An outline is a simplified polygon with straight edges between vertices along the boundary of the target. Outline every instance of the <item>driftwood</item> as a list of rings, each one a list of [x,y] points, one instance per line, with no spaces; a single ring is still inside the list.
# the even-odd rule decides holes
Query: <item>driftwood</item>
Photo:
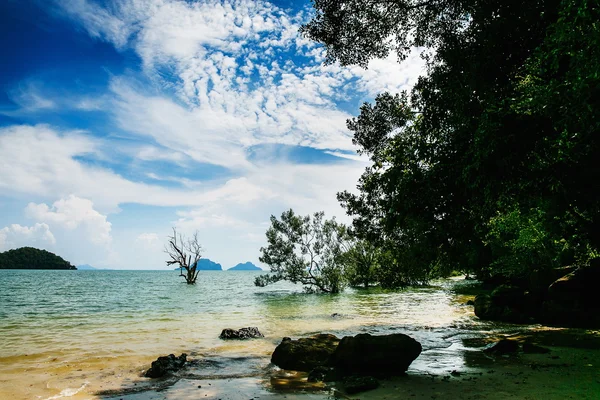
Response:
[[[186,239],[181,233],[177,234],[176,229],[173,227],[173,235],[168,237],[169,241],[165,248],[165,254],[166,252],[171,259],[166,261],[168,266],[175,265],[179,266],[181,276],[185,278],[187,284],[195,284],[199,272],[197,269],[197,264],[201,257],[202,248],[198,239],[198,232],[196,231],[192,238]]]

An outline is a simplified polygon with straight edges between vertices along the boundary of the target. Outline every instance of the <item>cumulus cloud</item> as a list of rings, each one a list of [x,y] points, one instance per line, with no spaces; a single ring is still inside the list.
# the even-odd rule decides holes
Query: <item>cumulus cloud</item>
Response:
[[[146,76],[161,86],[171,90],[149,93],[128,79],[115,77],[111,86],[115,99],[114,113],[123,130],[149,137],[165,147],[199,161],[240,169],[249,168],[242,149],[261,143],[275,143],[306,146],[328,150],[354,150],[344,121],[351,116],[337,106],[337,102],[362,95],[370,97],[383,90],[398,91],[411,87],[423,70],[423,62],[416,52],[400,66],[392,55],[385,60],[374,60],[366,70],[359,68],[342,68],[338,65],[322,66],[323,49],[299,35],[298,29],[307,17],[307,12],[289,14],[268,2],[255,0],[186,2],[179,0],[120,0],[103,8],[89,1],[68,1],[61,5],[94,36],[102,38],[120,48],[126,44],[141,57]],[[106,18],[106,24],[97,23]]]
[[[56,242],[56,240],[48,225],[44,223],[37,223],[30,227],[14,224],[0,229],[0,250],[3,251],[28,246],[47,249],[52,247]]]
[[[352,115],[347,110],[385,89],[394,92],[410,88],[424,68],[417,51],[400,66],[393,57],[373,61],[367,70],[323,64],[323,48],[300,36],[297,30],[309,15],[304,11],[293,14],[262,0],[119,0],[96,2],[89,0],[57,0],[56,5],[93,37],[111,43],[119,51],[132,51],[140,57],[142,69],[111,78],[109,91],[98,100],[82,97],[70,102],[71,109],[107,112],[112,125],[131,142],[114,144],[106,127],[98,126],[98,132],[69,131],[44,125],[0,127],[0,190],[46,199],[48,203],[30,204],[25,213],[39,222],[46,224],[59,235],[86,231],[85,239],[99,248],[115,234],[107,217],[125,203],[177,207],[171,223],[184,231],[200,230],[205,247],[220,256],[225,264],[239,262],[233,257],[256,258],[257,245],[264,236],[270,214],[278,215],[289,207],[304,215],[320,209],[348,221],[335,198],[335,192],[353,188],[364,167],[364,159],[357,155],[344,121]],[[271,144],[309,147],[339,158],[334,164],[299,164],[288,159],[264,160],[249,157],[250,149]],[[130,245],[139,249],[153,247],[159,239],[155,226],[136,231],[127,243],[115,240],[122,256]],[[194,178],[194,167],[208,164],[228,172],[210,179]],[[144,182],[130,177],[112,161],[115,154],[126,159],[125,165],[140,168]],[[39,91],[29,91],[39,96],[38,107],[65,106],[66,102],[44,97]],[[135,258],[124,263],[151,265]],[[36,104],[35,98],[23,98],[23,104]],[[174,167],[164,171],[158,166],[167,163]],[[146,252],[158,259],[158,250]],[[191,172],[183,177],[177,175],[177,171]]]
[[[107,221],[107,217],[94,210],[92,201],[71,195],[53,203],[53,205],[29,203],[25,210],[25,214],[30,218],[63,227],[69,230],[74,230],[81,227],[90,242],[99,245],[109,245],[112,239],[111,234],[111,223]]]

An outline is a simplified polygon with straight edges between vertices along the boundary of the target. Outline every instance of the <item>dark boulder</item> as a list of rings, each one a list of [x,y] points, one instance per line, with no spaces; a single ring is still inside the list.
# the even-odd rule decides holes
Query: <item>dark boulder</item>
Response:
[[[308,338],[301,338],[297,340],[293,340],[288,337],[284,338],[280,344],[275,348],[271,358],[272,363],[283,369],[308,372],[319,366],[327,366],[331,356],[338,345],[340,340],[336,336],[329,334],[319,334]]]
[[[367,334],[359,334],[353,337],[344,337],[340,342],[331,358],[331,365],[346,375],[367,375],[384,376],[401,375],[405,373],[412,361],[418,357],[422,349],[421,344],[409,336],[400,333],[388,335],[374,336]]]
[[[161,356],[156,360],[151,363],[151,368],[147,370],[144,376],[151,378],[157,378],[162,377],[170,373],[177,371],[183,367],[187,360],[187,355],[184,353],[177,357],[173,354],[166,356]]]
[[[489,295],[483,294],[477,295],[474,301],[474,312],[477,317],[484,320],[493,320],[520,323],[528,321],[529,317],[526,313],[527,297],[524,290],[515,286],[501,285]]]
[[[236,339],[241,340],[255,338],[261,338],[265,336],[259,331],[257,327],[248,327],[246,328],[242,328],[237,330],[226,328],[228,329],[223,329],[219,337],[221,339]]]
[[[501,285],[494,290],[491,294],[492,304],[497,307],[505,307],[503,306],[519,309],[523,308],[523,303],[525,295],[525,291],[521,288],[516,286],[506,285]]]
[[[310,371],[307,378],[308,382],[330,382],[339,380],[341,377],[338,372],[334,368],[323,366],[319,366]]]
[[[502,339],[495,343],[488,345],[482,350],[487,353],[500,354],[500,355],[507,354],[516,353],[519,349],[519,344],[517,341],[506,339]]]
[[[347,394],[353,394],[366,391],[375,389],[379,387],[379,381],[373,377],[369,376],[360,376],[355,375],[345,378],[343,382],[344,389]]]
[[[600,281],[600,259],[596,259],[591,262],[589,266],[581,267],[555,281],[549,286],[547,295],[542,307],[542,321],[551,324],[595,328],[600,327],[600,306],[598,300],[597,288]]]
[[[529,277],[529,283],[528,288],[531,293],[544,297],[548,291],[548,287],[554,282],[562,277],[567,275],[575,271],[577,267],[571,266],[565,267],[536,270],[531,273]]]

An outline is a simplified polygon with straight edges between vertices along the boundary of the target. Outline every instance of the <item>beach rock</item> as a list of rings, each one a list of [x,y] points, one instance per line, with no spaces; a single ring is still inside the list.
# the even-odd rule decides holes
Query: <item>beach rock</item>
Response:
[[[219,337],[221,339],[236,339],[241,340],[255,338],[260,338],[265,336],[259,331],[257,327],[247,327],[236,330],[227,328],[228,329],[223,329]]]
[[[550,352],[550,349],[540,346],[528,341],[526,341],[525,343],[524,341],[522,348],[523,348],[523,352],[527,354],[545,354]]]
[[[162,377],[169,373],[175,372],[183,367],[187,360],[187,354],[184,353],[177,357],[173,354],[169,354],[168,356],[164,356],[158,357],[159,358],[151,363],[151,368],[147,370],[144,376],[151,378],[157,378]]]
[[[329,334],[319,334],[308,338],[301,338],[297,340],[293,340],[288,337],[283,338],[282,342],[275,348],[271,358],[272,363],[283,369],[308,372],[320,366],[327,366],[331,356],[338,345],[340,340],[336,336]]]
[[[405,373],[412,361],[418,357],[422,349],[421,344],[409,336],[402,334],[397,334],[374,336],[365,333],[350,337],[345,337],[340,341],[331,358],[331,365],[346,375],[365,375],[384,376],[401,375]]]
[[[524,290],[513,286],[501,285],[489,295],[483,294],[477,295],[474,301],[474,312],[477,317],[484,320],[493,320],[518,323],[525,322],[529,319],[524,310],[526,297]]]
[[[543,322],[551,324],[593,328],[600,327],[600,309],[597,292],[597,286],[600,279],[600,259],[596,259],[591,261],[589,266],[581,267],[555,281],[549,286],[547,295],[542,307],[542,313],[541,318]]]
[[[525,291],[521,288],[516,286],[508,285],[499,285],[491,294],[492,304],[497,307],[504,307],[504,306],[512,308],[521,309],[523,305],[523,301],[525,296]]]
[[[487,353],[501,354],[507,354],[516,353],[519,348],[519,344],[517,341],[506,339],[502,339],[495,343],[488,345],[482,350]]]
[[[310,371],[307,378],[308,382],[329,382],[338,380],[341,378],[338,372],[334,368],[323,366],[319,366]]]
[[[573,266],[548,269],[536,270],[531,273],[529,277],[529,283],[528,288],[531,293],[537,294],[543,297],[546,295],[549,286],[554,282],[562,277],[574,272],[577,268]]]
[[[344,389],[347,394],[353,394],[366,391],[371,390],[378,388],[380,384],[378,380],[371,376],[360,376],[354,375],[344,379],[343,383]]]

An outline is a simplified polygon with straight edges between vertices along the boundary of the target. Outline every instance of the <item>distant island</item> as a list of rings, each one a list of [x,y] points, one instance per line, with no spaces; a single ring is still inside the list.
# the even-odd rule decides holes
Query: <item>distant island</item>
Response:
[[[77,268],[69,262],[60,257],[50,252],[30,247],[23,247],[21,248],[7,251],[0,254],[0,269],[25,269],[48,270],[77,270]]]
[[[209,259],[205,258],[203,258],[198,261],[197,268],[197,270],[204,270],[221,271],[223,270],[221,264],[214,262]],[[179,270],[181,268],[175,268],[175,270]]]
[[[258,267],[251,262],[248,262],[244,263],[240,263],[233,267],[227,270],[230,271],[261,271],[263,270],[259,267]]]

